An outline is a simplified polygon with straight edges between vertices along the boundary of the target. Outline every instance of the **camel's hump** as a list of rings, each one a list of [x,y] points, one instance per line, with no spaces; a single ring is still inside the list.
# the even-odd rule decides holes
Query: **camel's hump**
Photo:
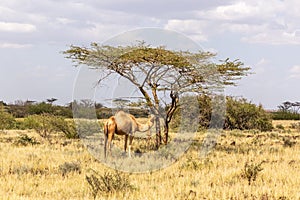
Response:
[[[116,124],[117,122],[117,127],[118,129],[123,131],[127,133],[131,132],[132,130],[132,119],[131,119],[129,114],[128,114],[123,111],[119,111],[115,114]]]

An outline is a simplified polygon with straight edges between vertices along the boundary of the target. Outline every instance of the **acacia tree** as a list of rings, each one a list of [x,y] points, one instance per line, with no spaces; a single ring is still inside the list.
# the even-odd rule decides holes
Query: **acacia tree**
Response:
[[[47,99],[47,102],[52,105],[54,102],[58,100],[59,99],[53,98],[49,98],[51,99]]]
[[[198,93],[202,94],[208,92],[208,88],[215,87],[221,87],[225,85],[235,85],[235,81],[248,74],[249,67],[243,67],[243,63],[238,60],[231,61],[227,59],[218,63],[210,61],[217,55],[213,53],[198,51],[200,52],[179,51],[169,50],[164,47],[152,47],[143,43],[137,45],[127,46],[117,46],[119,47],[99,45],[93,42],[90,47],[82,47],[71,45],[69,49],[63,52],[67,58],[72,60],[76,66],[83,64],[97,70],[100,74],[99,83],[108,78],[112,75],[116,74],[128,80],[138,89],[145,99],[148,107],[155,116],[156,132],[156,144],[157,148],[162,142],[160,118],[164,118],[164,135],[163,139],[164,143],[168,143],[169,124],[175,111],[179,106],[179,97],[186,93]],[[161,93],[168,94],[170,100],[168,103],[160,98]],[[164,109],[160,106],[165,103]]]
[[[283,102],[281,106],[280,104],[278,107],[280,111],[285,112],[290,112],[295,114],[299,113],[300,107],[300,102],[293,102],[285,101],[287,102]]]

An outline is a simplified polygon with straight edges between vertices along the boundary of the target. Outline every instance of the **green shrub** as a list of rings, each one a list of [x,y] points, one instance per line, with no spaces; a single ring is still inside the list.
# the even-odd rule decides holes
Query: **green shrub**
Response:
[[[39,115],[32,115],[25,118],[23,123],[26,128],[33,129],[41,136],[44,138],[48,139],[52,133],[57,132],[62,132],[68,138],[77,138],[79,137],[75,128],[74,122],[65,120],[65,118],[48,114],[43,114]]]
[[[54,108],[51,104],[44,102],[40,102],[42,103],[33,104],[28,106],[28,114],[33,115],[40,115],[45,113],[52,114],[54,113]]]
[[[236,129],[243,130],[254,129],[262,131],[270,131],[272,128],[272,123],[270,114],[263,109],[261,105],[258,106],[254,104],[249,102],[245,99],[241,98],[241,99],[230,97],[226,97],[226,111],[224,123],[224,128],[232,130]],[[196,122],[200,124],[197,126],[201,129],[203,128],[208,128],[213,125],[211,122],[212,105],[211,98],[206,95],[197,96],[197,101],[190,99],[195,97],[186,96],[181,98],[180,102],[181,106],[177,109],[171,122],[171,128],[175,129],[182,127],[187,129],[191,127],[197,127],[195,124],[191,124],[191,122]],[[223,122],[223,113],[215,113],[214,122],[218,124]],[[198,122],[194,119],[198,117]],[[183,107],[188,105],[188,108]],[[186,114],[185,111],[189,111]]]
[[[9,113],[10,113],[16,118],[23,118],[27,116],[28,114],[28,105],[20,105],[14,104],[12,105],[8,105],[8,109]]]
[[[285,129],[283,125],[281,124],[277,124],[276,127],[277,129],[284,130]]]
[[[62,123],[61,123],[59,127],[58,127],[61,132],[63,132],[66,137],[66,138],[71,139],[78,139],[79,137],[79,135],[76,129],[74,121],[73,120],[71,121],[65,121]]]
[[[17,119],[16,122],[15,128],[18,130],[26,130],[27,129],[27,125],[24,123],[24,119]]]
[[[0,108],[0,130],[8,129],[12,129],[16,127],[16,121],[14,117],[5,110],[4,106],[1,105]]]
[[[24,123],[27,128],[33,129],[42,137],[47,139],[48,137],[49,139],[50,134],[56,131],[58,131],[56,125],[55,127],[55,123],[56,117],[49,114],[43,114],[39,115],[32,115],[25,118]]]
[[[103,127],[103,123],[99,123],[98,121],[94,120],[80,119],[76,119],[76,129],[78,133],[81,137],[85,137],[97,133],[101,132],[101,128]]]
[[[225,128],[228,129],[238,129],[242,130],[253,129],[257,129],[263,131],[269,131],[272,129],[272,125],[271,116],[263,109],[261,105],[257,106],[256,105],[249,102],[245,99],[235,99],[231,97],[227,97],[226,109]]]
[[[200,95],[198,96],[187,96],[181,97],[180,102],[179,100],[180,107],[176,110],[172,119],[170,125],[171,128],[176,131],[180,128],[184,129],[185,130],[189,130],[192,128],[199,129],[208,128],[210,124],[211,110],[211,100],[209,96],[205,95]]]

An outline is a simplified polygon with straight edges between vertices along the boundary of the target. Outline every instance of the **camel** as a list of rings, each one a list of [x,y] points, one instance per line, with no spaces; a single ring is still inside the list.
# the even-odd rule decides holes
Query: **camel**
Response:
[[[121,135],[125,135],[124,148],[125,153],[127,148],[127,142],[129,136],[129,149],[128,154],[130,158],[131,156],[131,147],[133,139],[133,136],[136,131],[143,132],[149,131],[152,126],[153,126],[154,122],[154,116],[152,115],[149,119],[146,124],[142,124],[138,122],[137,122],[136,118],[132,115],[123,111],[118,111],[115,115],[110,117],[106,122],[104,126],[104,134],[105,138],[104,143],[104,152],[105,158],[107,155],[107,147],[110,153],[111,151],[111,143],[114,137],[114,134]]]

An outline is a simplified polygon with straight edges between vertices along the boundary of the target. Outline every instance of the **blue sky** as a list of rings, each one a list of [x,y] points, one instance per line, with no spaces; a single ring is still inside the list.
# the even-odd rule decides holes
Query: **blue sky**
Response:
[[[78,69],[72,67],[72,63],[61,54],[70,44],[83,45],[88,45],[92,42],[103,42],[114,36],[129,30],[146,27],[157,27],[177,31],[196,41],[203,49],[213,51],[218,53],[217,59],[224,59],[228,57],[232,59],[239,58],[247,66],[251,66],[253,74],[238,82],[239,86],[226,89],[226,94],[245,97],[255,103],[261,103],[266,109],[274,109],[284,101],[300,101],[300,96],[297,85],[300,79],[300,2],[295,0],[270,0],[266,1],[254,0],[248,0],[244,1],[236,0],[223,1],[219,0],[206,1],[192,0],[181,1],[175,0],[153,0],[149,1],[137,0],[43,0],[1,0],[0,5],[0,70],[0,88],[1,94],[0,99],[11,104],[16,100],[31,100],[42,101],[53,97],[57,98],[59,104],[64,104],[72,100],[73,87]]]

